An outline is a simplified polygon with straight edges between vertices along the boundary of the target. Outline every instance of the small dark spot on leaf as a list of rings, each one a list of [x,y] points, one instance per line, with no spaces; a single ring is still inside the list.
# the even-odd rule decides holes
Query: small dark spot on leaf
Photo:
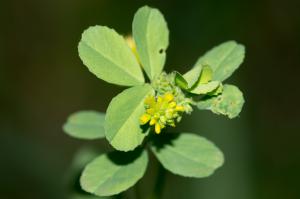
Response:
[[[160,49],[159,52],[161,55],[164,51],[164,49]]]

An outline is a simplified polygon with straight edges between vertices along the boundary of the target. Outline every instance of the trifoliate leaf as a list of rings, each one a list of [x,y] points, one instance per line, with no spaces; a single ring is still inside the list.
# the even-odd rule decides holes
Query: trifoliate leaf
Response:
[[[154,91],[150,85],[146,84],[147,85],[133,87],[125,90],[121,93],[112,99],[107,110],[105,121],[105,128],[106,138],[115,149],[123,151],[127,151],[132,150],[142,143],[143,139],[147,134],[147,130],[142,127],[139,122],[142,115],[145,111],[144,104],[144,99],[149,95],[153,95]]]
[[[81,176],[80,181],[81,187],[86,191],[90,193],[94,194],[98,196],[107,196],[114,195],[126,190],[132,186],[144,175],[148,162],[148,156],[146,151],[136,150],[132,152],[117,152],[117,151],[99,156],[86,166]]]
[[[245,54],[245,49],[243,45],[239,44],[234,41],[227,41],[229,42],[222,43],[222,44],[215,47],[209,51],[203,56],[199,58],[195,65],[195,67],[197,67],[202,64],[203,65],[208,65],[212,68],[213,72],[213,76],[212,80],[217,80],[222,82],[230,76],[231,76],[233,72],[237,69],[242,62],[243,62]]]
[[[154,139],[154,142],[151,148],[155,155],[162,164],[164,168],[172,172],[172,173],[188,177],[198,177],[196,178],[206,177],[212,175],[214,171],[222,165],[224,161],[223,153],[211,142],[204,138],[194,134],[188,133],[174,134],[170,134],[165,134],[159,135],[157,139]]]
[[[63,129],[67,134],[73,137],[81,139],[95,139],[105,137],[104,127],[105,115],[106,114],[94,111],[80,111],[70,115],[66,123],[64,124]]]
[[[133,36],[137,46],[138,53],[141,63],[151,81],[162,72],[163,67],[165,63],[166,55],[166,50],[168,46],[169,42],[169,32],[166,21],[160,11],[156,9],[145,6],[137,11],[134,17],[132,26],[133,30]]]
[[[226,115],[227,116],[231,119],[238,116],[241,111],[242,108],[244,103],[244,100],[242,92],[235,86],[231,85],[224,85],[222,94],[221,94],[217,96],[207,98],[202,100],[197,103],[197,107],[201,110],[210,110],[215,113],[218,114]]]
[[[188,87],[188,83],[185,79],[180,73],[176,72],[175,73],[175,84],[179,87],[185,90],[186,90],[190,87]]]
[[[200,84],[192,90],[190,92],[194,94],[207,94],[215,90],[220,86],[220,82],[218,81],[211,81],[213,82],[209,82],[204,84]]]
[[[117,33],[112,29],[102,26],[95,26],[91,27],[84,31],[81,40],[79,44],[79,55],[84,64],[88,67],[89,70],[99,78],[104,80],[110,83],[121,85],[128,86],[140,85],[144,83],[144,78],[141,69],[135,56],[129,47],[124,38]]]

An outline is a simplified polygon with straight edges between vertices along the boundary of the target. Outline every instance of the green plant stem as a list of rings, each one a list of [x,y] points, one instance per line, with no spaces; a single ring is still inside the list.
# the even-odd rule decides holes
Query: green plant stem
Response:
[[[134,187],[135,195],[135,199],[142,199],[141,194],[139,188],[139,184],[137,183]]]
[[[154,187],[154,190],[152,199],[161,199],[163,192],[163,191],[165,180],[166,171],[160,163],[158,163],[158,168],[157,175]]]

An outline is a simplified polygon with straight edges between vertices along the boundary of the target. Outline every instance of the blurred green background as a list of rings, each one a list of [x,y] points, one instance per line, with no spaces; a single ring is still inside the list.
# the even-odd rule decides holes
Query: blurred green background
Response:
[[[170,45],[168,52],[166,71],[176,70],[186,72],[206,50],[224,41],[234,39],[246,46],[247,52],[244,64],[227,82],[236,84],[244,92],[246,103],[239,119],[231,120],[203,111],[195,111],[193,115],[185,117],[178,129],[194,132],[205,136],[217,144],[225,152],[226,164],[211,177],[206,179],[184,178],[167,173],[163,195],[163,199],[283,199],[293,199],[300,198],[300,108],[299,76],[300,70],[300,1],[244,0],[183,0],[156,0],[150,1],[132,0],[1,0],[0,5],[1,30],[0,35],[0,159],[0,199],[22,198],[27,199],[58,199],[69,198],[71,187],[70,181],[73,170],[79,171],[78,161],[70,168],[74,154],[82,146],[93,146],[96,150],[103,151],[111,150],[105,141],[79,141],[66,136],[62,131],[62,125],[69,114],[81,109],[105,111],[112,97],[119,93],[123,88],[108,84],[89,73],[78,57],[77,47],[82,31],[93,24],[112,26],[121,34],[130,34],[133,14],[139,7],[146,4],[159,8],[164,14],[170,28]],[[145,198],[152,192],[156,164],[153,158],[145,177],[138,184],[140,192]],[[131,189],[124,197],[134,198]]]

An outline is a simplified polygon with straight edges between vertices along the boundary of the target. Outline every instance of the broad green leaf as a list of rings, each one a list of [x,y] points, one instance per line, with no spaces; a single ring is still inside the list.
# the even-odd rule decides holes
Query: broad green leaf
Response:
[[[190,87],[188,87],[188,83],[180,73],[176,72],[175,73],[175,84],[181,88],[185,90],[186,90]]]
[[[94,194],[98,196],[107,196],[114,195],[126,190],[135,184],[145,173],[148,162],[148,156],[146,151],[136,150],[132,152],[117,152],[117,151],[107,154],[102,155],[95,159],[85,167],[80,179],[81,187],[86,191],[90,193]]]
[[[188,177],[198,177],[196,178],[206,177],[212,175],[214,171],[222,165],[224,161],[224,158],[222,153],[213,143],[202,137],[191,133],[172,134],[168,134],[160,135],[161,137],[154,141],[154,143],[151,148],[155,155],[164,167],[166,169],[172,172],[172,173]]]
[[[243,62],[245,54],[245,49],[243,45],[239,44],[234,41],[230,41],[223,43],[220,45],[215,47],[211,50],[209,51],[203,56],[199,58],[195,65],[196,68],[200,65],[208,65],[212,67],[213,71],[213,80],[223,81],[233,74],[232,73],[239,67],[239,65]]]
[[[191,93],[196,94],[206,94],[211,92],[218,88],[220,86],[220,82],[218,81],[211,81],[213,82],[209,82],[204,84],[200,84],[194,89],[190,91]]]
[[[230,85],[224,85],[222,94],[217,96],[211,97],[208,98],[198,102],[197,107],[202,110],[210,110],[215,113],[218,114],[226,115],[227,116],[231,119],[238,116],[242,109],[244,102],[243,94],[242,93],[236,86]]]
[[[94,111],[80,111],[70,115],[63,127],[63,130],[69,135],[76,138],[85,139],[95,139],[105,137],[104,128],[105,114],[103,113],[98,112]]]
[[[168,46],[169,42],[169,32],[166,21],[160,11],[156,9],[145,6],[137,11],[134,17],[132,26],[133,30],[133,36],[137,46],[137,49],[141,63],[149,78],[152,80],[159,75],[162,71],[165,63],[166,55],[166,50]]]
[[[140,85],[144,83],[144,78],[141,69],[135,56],[131,50],[123,37],[121,36],[114,30],[104,26],[93,26],[84,31],[78,48],[79,50],[79,55],[84,64],[88,67],[89,70],[99,78],[104,80],[110,83],[127,86]]]
[[[143,139],[147,134],[147,129],[143,129],[140,125],[139,120],[140,116],[145,112],[144,103],[144,99],[149,95],[153,95],[154,91],[150,85],[146,84],[147,85],[133,87],[125,90],[114,98],[109,105],[106,115],[105,122],[105,129],[106,137],[110,143],[115,149],[123,151],[127,151],[132,150],[142,143]]]

